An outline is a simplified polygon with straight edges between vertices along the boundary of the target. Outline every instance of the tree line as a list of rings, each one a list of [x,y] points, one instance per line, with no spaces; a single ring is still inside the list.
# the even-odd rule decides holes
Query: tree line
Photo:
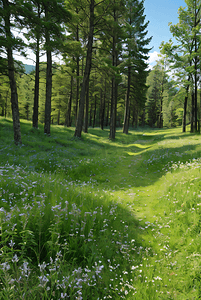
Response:
[[[148,33],[144,12],[144,1],[136,0],[82,0],[78,2],[74,0],[28,0],[16,0],[12,1],[2,0],[0,16],[0,46],[1,50],[0,63],[0,99],[1,115],[6,116],[12,112],[15,144],[21,144],[20,118],[32,119],[33,128],[38,128],[38,122],[42,122],[44,126],[44,133],[50,134],[51,123],[62,124],[68,126],[75,125],[75,137],[81,137],[82,130],[87,133],[89,127],[98,125],[103,129],[105,125],[110,127],[110,138],[115,140],[116,126],[123,125],[123,132],[127,134],[131,123],[134,126],[147,124],[156,127],[183,125],[183,131],[189,118],[191,120],[192,132],[199,129],[198,88],[200,81],[198,73],[200,66],[200,4],[194,0],[186,0],[187,8],[180,8],[178,25],[170,25],[170,29],[177,41],[175,46],[172,41],[161,43],[162,57],[152,71],[148,70],[148,56],[151,37],[147,37]],[[26,56],[26,48],[32,49],[35,55],[35,71],[28,75],[23,74],[23,69],[21,64],[13,58],[14,51]],[[62,57],[63,64],[53,63],[52,56],[59,53]],[[46,63],[40,63],[40,55],[46,52]],[[12,32],[23,32],[25,39],[21,39]],[[187,104],[190,92],[193,96],[191,104]],[[176,80],[167,72],[173,70]],[[9,97],[11,101],[11,112],[9,105]],[[186,46],[191,40],[191,47]],[[189,108],[191,112],[188,117]]]
[[[33,116],[33,127],[38,127],[40,85],[42,76],[40,76],[41,69],[44,64],[40,64],[40,55],[42,51],[46,51],[45,81],[44,133],[50,134],[50,128],[52,112],[52,98],[56,99],[54,104],[59,107],[62,101],[66,101],[65,122],[68,127],[72,120],[72,101],[75,97],[75,136],[80,137],[84,123],[86,132],[89,116],[90,104],[89,99],[92,92],[96,107],[98,99],[101,103],[100,115],[104,118],[106,99],[110,98],[109,108],[110,130],[110,138],[115,139],[116,118],[118,101],[121,96],[118,89],[122,82],[123,76],[126,85],[127,97],[125,131],[128,131],[128,119],[131,97],[131,88],[139,89],[140,80],[145,91],[147,62],[149,49],[147,46],[152,38],[146,38],[148,22],[145,22],[144,9],[144,1],[104,0],[83,0],[78,2],[73,0],[37,0],[27,1],[17,0],[13,1],[4,0],[0,1],[1,9],[0,18],[1,44],[1,50],[6,56],[1,55],[1,74],[9,77],[15,144],[21,144],[19,113],[19,98],[16,80],[17,68],[13,58],[13,51],[18,50],[22,56],[28,46],[34,52],[36,58],[35,73]],[[55,52],[61,54],[65,63],[55,71],[52,62],[52,56]],[[68,79],[58,94],[52,87],[54,74],[56,79],[55,86],[59,76]],[[13,34],[14,29],[24,32],[27,42]],[[135,82],[131,79],[135,78]],[[5,111],[5,107],[1,110]]]

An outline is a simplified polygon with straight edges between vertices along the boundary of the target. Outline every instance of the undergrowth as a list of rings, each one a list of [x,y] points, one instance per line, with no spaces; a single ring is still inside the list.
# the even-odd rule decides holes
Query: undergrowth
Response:
[[[23,146],[17,147],[13,144],[12,121],[1,118],[0,123],[1,146],[0,151],[0,281],[0,299],[140,299],[201,299],[200,272],[200,217],[201,195],[200,172],[200,135],[181,134],[181,128],[159,130],[139,129],[126,136],[118,129],[116,141],[108,140],[108,130],[92,129],[79,140],[73,138],[73,129],[53,125],[51,137],[44,135],[42,126],[37,130],[31,128],[31,122],[21,121]]]

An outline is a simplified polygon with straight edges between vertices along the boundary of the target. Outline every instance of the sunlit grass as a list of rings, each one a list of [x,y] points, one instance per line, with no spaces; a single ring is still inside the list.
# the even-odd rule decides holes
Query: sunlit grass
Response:
[[[44,135],[42,124],[36,131],[27,120],[21,122],[23,146],[19,147],[14,146],[11,120],[0,119],[0,135],[2,141],[0,147],[0,224],[1,230],[0,243],[1,247],[0,254],[1,259],[0,278],[0,299],[138,299],[197,299],[201,298],[200,269],[200,222],[201,196],[200,169],[201,139],[199,135],[185,134],[181,133],[181,128],[156,130],[144,129],[131,130],[127,136],[118,128],[115,141],[108,140],[109,130],[90,129],[88,134],[83,134],[81,140],[73,137],[74,129],[61,126],[52,126],[50,137]]]

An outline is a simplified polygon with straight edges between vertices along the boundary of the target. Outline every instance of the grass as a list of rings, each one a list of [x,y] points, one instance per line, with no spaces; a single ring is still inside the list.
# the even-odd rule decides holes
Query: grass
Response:
[[[19,147],[14,146],[12,124],[10,119],[0,118],[0,243],[0,299],[100,299],[201,299],[201,261],[200,226],[201,194],[200,171],[201,137],[195,134],[181,133],[181,128],[156,130],[144,129],[131,130],[128,135],[124,135],[121,130],[117,130],[116,141],[108,140],[109,130],[91,129],[78,140],[73,137],[74,129],[53,125],[51,137],[44,135],[42,125],[38,130],[32,129],[30,121],[21,121],[23,146]]]

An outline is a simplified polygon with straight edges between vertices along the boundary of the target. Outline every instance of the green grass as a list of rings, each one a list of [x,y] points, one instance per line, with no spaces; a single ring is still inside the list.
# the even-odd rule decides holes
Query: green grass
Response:
[[[115,142],[108,140],[109,130],[90,129],[88,134],[82,134],[82,139],[73,138],[74,129],[52,125],[50,137],[44,135],[42,125],[38,130],[32,129],[30,121],[21,121],[23,146],[17,148],[13,141],[12,120],[0,118],[0,243],[0,299],[107,299],[201,299],[201,251],[200,247],[201,195],[200,171],[201,137],[195,134],[181,133],[181,128],[156,130],[144,129],[131,130],[128,135],[124,135],[121,130],[117,130]]]

